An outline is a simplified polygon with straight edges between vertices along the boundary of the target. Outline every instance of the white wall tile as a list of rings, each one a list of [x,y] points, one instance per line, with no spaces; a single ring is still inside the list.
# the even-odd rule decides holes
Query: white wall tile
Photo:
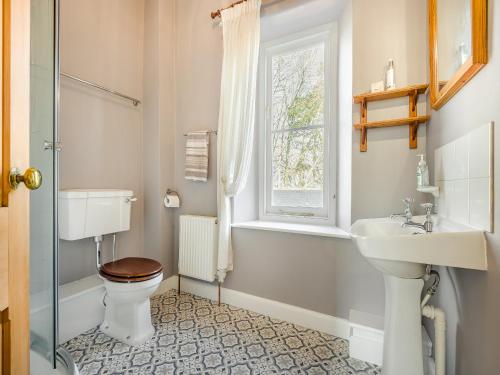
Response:
[[[470,217],[469,224],[474,227],[488,231],[492,231],[491,219],[490,221],[491,215],[490,197],[491,191],[491,178],[479,178],[469,180],[469,194],[470,198],[469,217]]]
[[[452,142],[442,147],[442,172],[443,180],[452,180],[456,174],[455,173],[454,168],[455,148],[455,144]]]
[[[452,198],[449,204],[450,215],[450,219],[456,222],[464,224],[468,224],[469,220],[469,208],[468,181],[465,179],[461,180],[457,180],[452,182],[453,186]]]
[[[443,171],[443,164],[442,152],[443,154],[442,148],[439,148],[435,150],[435,162],[434,160],[435,166],[434,171],[435,175],[434,178],[436,182],[442,181],[444,180]]]
[[[478,178],[491,177],[491,157],[492,153],[491,146],[491,140],[492,122],[477,129],[469,134],[469,178]]]
[[[443,194],[444,205],[442,210],[440,213],[445,217],[451,217],[452,213],[451,209],[453,200],[454,187],[453,182],[449,181],[443,181]]]
[[[441,193],[437,199],[437,208],[436,212],[441,216],[446,217],[448,217],[447,212],[446,198],[449,194],[445,194],[445,184],[447,184],[447,182],[443,181],[438,181],[437,184]]]
[[[484,230],[491,231],[493,226],[491,213],[493,200],[492,193],[492,168],[493,152],[492,145],[493,123],[489,123],[476,129],[465,136],[436,149],[434,162],[435,182],[440,187],[440,195],[437,201],[438,206],[437,211],[439,215],[460,223],[467,224]]]
[[[455,151],[452,170],[453,174],[452,179],[468,179],[468,171],[469,161],[468,159],[469,137],[461,137],[454,142],[455,146]]]

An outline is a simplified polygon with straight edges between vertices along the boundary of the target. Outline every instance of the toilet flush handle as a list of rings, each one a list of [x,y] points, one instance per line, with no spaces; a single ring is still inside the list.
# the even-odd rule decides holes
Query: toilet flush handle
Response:
[[[127,198],[126,202],[129,203],[136,202],[137,200],[137,198],[135,197],[130,197],[132,198]]]

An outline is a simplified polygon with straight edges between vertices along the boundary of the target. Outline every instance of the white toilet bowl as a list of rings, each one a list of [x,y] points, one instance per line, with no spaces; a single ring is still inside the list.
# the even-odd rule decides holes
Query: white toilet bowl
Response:
[[[104,299],[105,307],[105,313],[104,320],[100,327],[101,331],[110,336],[120,341],[132,346],[139,346],[149,339],[154,335],[154,328],[151,322],[150,303],[150,297],[157,289],[163,278],[161,270],[148,275],[142,274],[137,269],[133,271],[137,275],[127,278],[106,274],[103,269],[113,263],[125,261],[132,259],[146,259],[140,258],[125,258],[125,259],[107,264],[101,269],[100,276],[104,281],[106,295]]]

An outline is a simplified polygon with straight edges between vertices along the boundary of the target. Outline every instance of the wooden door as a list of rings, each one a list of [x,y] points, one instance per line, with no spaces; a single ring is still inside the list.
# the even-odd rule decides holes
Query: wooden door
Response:
[[[29,62],[30,46],[30,0],[1,0],[1,59],[2,63],[1,76],[1,97],[2,109],[0,114],[2,127],[1,136],[1,179],[0,194],[1,198],[0,217],[0,374],[29,375],[29,193],[22,183],[17,190],[10,190],[8,182],[9,169],[14,166],[23,171],[29,167],[29,88],[30,66]]]

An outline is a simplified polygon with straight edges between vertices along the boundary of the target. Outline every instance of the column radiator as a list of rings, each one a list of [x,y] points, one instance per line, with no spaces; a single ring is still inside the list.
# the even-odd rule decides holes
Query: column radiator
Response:
[[[186,215],[180,215],[180,222],[179,245],[179,264],[178,262],[179,275],[191,277],[211,282],[215,280],[217,268],[217,256],[218,238],[217,217]]]

